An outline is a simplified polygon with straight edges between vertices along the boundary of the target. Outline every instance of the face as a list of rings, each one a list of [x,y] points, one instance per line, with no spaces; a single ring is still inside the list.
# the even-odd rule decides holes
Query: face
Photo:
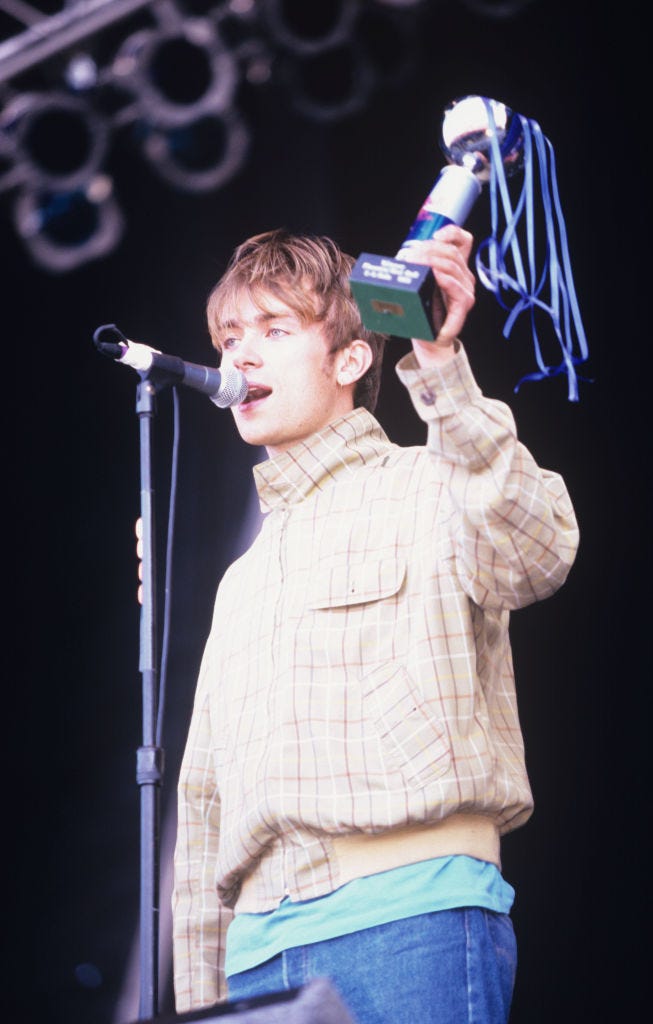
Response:
[[[328,341],[320,324],[303,325],[295,313],[276,297],[270,295],[265,299],[266,313],[243,294],[223,333],[221,366],[225,371],[233,366],[245,375],[249,388],[246,400],[232,410],[239,433],[248,444],[265,446],[270,456],[283,451],[295,443],[304,440],[353,408],[352,389],[340,385],[339,374],[345,354],[330,355]]]

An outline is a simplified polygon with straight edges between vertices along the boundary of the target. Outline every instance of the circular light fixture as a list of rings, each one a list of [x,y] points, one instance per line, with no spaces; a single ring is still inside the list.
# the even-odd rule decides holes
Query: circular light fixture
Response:
[[[315,121],[325,122],[338,120],[351,115],[360,110],[366,105],[375,82],[375,76],[364,54],[355,46],[347,44],[306,56],[287,61],[284,71],[293,106],[303,115]]]
[[[0,117],[0,130],[14,141],[14,164],[23,182],[58,192],[72,191],[84,186],[99,169],[107,151],[109,131],[105,120],[88,106],[84,99],[59,93],[27,93],[18,97],[6,106]]]
[[[224,112],[231,104],[238,84],[239,72],[237,64],[230,52],[223,47],[214,26],[205,19],[190,19],[173,28],[158,28],[135,33],[127,39],[114,60],[113,71],[117,83],[135,96],[135,116],[158,128],[173,128],[192,123],[202,116]]]
[[[359,0],[322,0],[318,3],[311,3],[306,0],[262,0],[262,14],[271,36],[275,42],[291,53],[304,56],[318,53],[341,45],[349,40],[360,11]]]
[[[207,114],[192,123],[166,130],[154,129],[147,133],[143,148],[144,154],[162,178],[183,191],[192,192],[204,192],[221,187],[239,171],[246,159],[250,143],[249,131],[239,116],[233,110],[222,113]]]
[[[13,212],[16,228],[35,262],[50,271],[67,272],[111,252],[121,239],[124,228],[124,218],[113,196],[112,183],[106,176],[100,175],[88,183],[84,189],[57,192],[42,188],[27,188],[20,192],[15,202]]]

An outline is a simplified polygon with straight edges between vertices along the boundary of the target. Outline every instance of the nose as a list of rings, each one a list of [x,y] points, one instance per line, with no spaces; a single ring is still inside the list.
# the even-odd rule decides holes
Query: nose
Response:
[[[260,366],[262,362],[260,351],[257,341],[253,334],[245,332],[238,342],[236,350],[233,354],[233,365],[241,371],[249,367]]]

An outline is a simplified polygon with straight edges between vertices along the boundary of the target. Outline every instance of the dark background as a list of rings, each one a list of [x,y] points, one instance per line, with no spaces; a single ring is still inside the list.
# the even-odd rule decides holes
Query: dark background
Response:
[[[517,1024],[641,1020],[648,960],[639,930],[649,892],[649,689],[650,462],[648,347],[642,320],[648,292],[649,131],[644,109],[645,31],[632,5],[606,7],[553,0],[506,4],[444,1],[422,4],[413,39],[386,66],[366,104],[348,117],[318,120],[303,115],[282,72],[240,97],[253,134],[249,158],[240,173],[220,190],[205,195],[179,193],[159,180],[125,132],[117,136],[110,165],[128,225],[118,249],[65,275],[37,266],[15,233],[7,194],[1,220],[4,377],[4,444],[8,465],[3,531],[9,566],[5,603],[4,884],[5,991],[15,1021],[117,1024],[136,1019],[140,823],[135,768],[142,727],[134,522],[140,510],[137,375],[98,356],[91,339],[98,325],[115,322],[130,337],[198,363],[213,361],[204,320],[204,300],[235,245],[250,234],[276,226],[331,234],[347,252],[394,253],[443,163],[437,140],[442,110],[454,97],[472,93],[495,97],[537,121],[554,145],[575,281],[590,351],[579,403],[568,402],[564,377],[512,389],[534,363],[527,324],[507,341],[500,335],[505,314],[482,288],[463,335],[482,389],[512,405],[521,437],[543,466],[562,471],[576,506],[583,539],[568,584],[552,599],[514,614],[512,634],[522,720],[536,809],[529,824],[504,841],[504,874],[517,890],[514,916],[521,957],[512,1020]],[[249,467],[260,456],[238,443],[230,416],[195,393],[182,390],[178,507],[171,592],[171,636],[163,745],[167,754],[162,799],[165,879],[177,772],[217,580],[242,543],[252,507]],[[405,344],[395,340],[390,348],[378,417],[394,441],[419,444],[424,435],[391,369]],[[161,394],[154,426],[158,562],[163,568],[171,451],[171,392]],[[170,1011],[167,889],[162,884],[161,1010]],[[489,230],[489,205],[481,197],[467,223],[479,241]]]

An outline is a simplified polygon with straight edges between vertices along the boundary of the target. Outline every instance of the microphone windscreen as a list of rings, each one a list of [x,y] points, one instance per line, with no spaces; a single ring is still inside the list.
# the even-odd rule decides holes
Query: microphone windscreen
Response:
[[[220,408],[226,408],[231,406],[240,404],[246,398],[248,387],[247,381],[242,373],[234,368],[232,368],[223,375],[220,389],[216,395],[211,396],[211,401]]]

